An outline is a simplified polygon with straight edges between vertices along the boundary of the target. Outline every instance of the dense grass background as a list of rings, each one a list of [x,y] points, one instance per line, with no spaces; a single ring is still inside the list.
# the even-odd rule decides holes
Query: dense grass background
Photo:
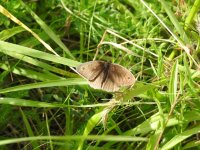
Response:
[[[196,24],[200,26],[198,20],[198,11],[200,7],[200,0],[176,0],[170,1],[158,0],[150,0],[145,2],[141,0],[96,0],[82,0],[78,1],[68,0],[44,0],[38,1],[0,0],[0,102],[1,106],[0,113],[0,149],[79,149],[159,149],[200,149],[199,135],[200,129],[200,89],[200,50],[199,45],[200,39]],[[98,46],[99,52],[96,59],[117,63],[131,70],[137,79],[136,84],[130,89],[121,89],[121,93],[108,93],[90,88],[85,80],[78,76],[72,68],[84,62],[93,60]]]

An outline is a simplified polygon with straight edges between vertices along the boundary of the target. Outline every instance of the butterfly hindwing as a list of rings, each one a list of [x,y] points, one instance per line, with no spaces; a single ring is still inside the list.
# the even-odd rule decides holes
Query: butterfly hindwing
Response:
[[[114,80],[114,83],[119,86],[129,86],[133,84],[134,84],[135,80],[135,78],[131,72],[127,69],[122,66],[115,64],[111,64],[109,71],[108,76],[109,79]]]
[[[120,87],[112,80],[109,78],[109,75],[103,84],[102,87],[102,89],[109,92],[113,92],[118,91]]]

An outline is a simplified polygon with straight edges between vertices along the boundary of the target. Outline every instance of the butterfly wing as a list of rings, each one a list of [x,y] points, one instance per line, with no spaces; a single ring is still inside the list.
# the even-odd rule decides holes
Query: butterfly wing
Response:
[[[109,92],[114,92],[119,90],[121,86],[129,86],[134,84],[135,80],[135,78],[131,72],[127,69],[119,65],[115,64],[110,64],[110,67],[109,68],[107,77],[104,83],[103,84],[102,89]]]
[[[89,85],[95,89],[101,89],[108,92],[113,92],[118,91],[120,87],[119,86],[115,84],[114,80],[113,80],[107,76],[106,80],[103,82],[103,80],[105,76],[105,72],[103,70],[98,77],[93,81],[91,81],[90,80]]]
[[[103,71],[101,72],[100,73],[97,78],[94,79],[96,80],[89,81],[89,85],[95,89],[102,89],[102,84],[104,76],[104,72]]]
[[[96,80],[101,73],[102,71],[103,73],[104,66],[103,61],[91,61],[84,63],[78,66],[76,69],[80,74],[90,81]]]
[[[102,86],[102,89],[109,92],[114,92],[119,90],[120,86],[119,86],[115,83],[113,79],[110,78],[112,77],[108,75],[106,80],[105,81]]]
[[[110,79],[114,82],[112,83],[115,83],[115,87],[120,86],[118,87],[125,86],[129,86],[134,84],[135,82],[135,78],[131,72],[127,69],[120,65],[115,64],[111,64],[110,69],[109,67],[108,77],[106,77]]]

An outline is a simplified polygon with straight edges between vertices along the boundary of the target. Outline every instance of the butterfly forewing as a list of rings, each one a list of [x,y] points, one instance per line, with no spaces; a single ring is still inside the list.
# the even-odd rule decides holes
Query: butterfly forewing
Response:
[[[92,81],[96,79],[103,70],[103,62],[99,61],[92,61],[84,63],[80,65],[75,69],[80,73],[80,74],[90,81]]]
[[[89,85],[95,89],[102,89],[102,83],[104,76],[104,72],[101,72],[95,80],[91,81],[89,81]]]

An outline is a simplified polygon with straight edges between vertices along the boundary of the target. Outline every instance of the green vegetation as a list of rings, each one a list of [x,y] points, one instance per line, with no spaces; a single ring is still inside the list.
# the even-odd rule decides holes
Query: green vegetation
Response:
[[[151,0],[147,1],[139,0],[82,0],[78,1],[70,0],[39,0],[33,1],[11,0],[0,0],[0,102],[1,106],[0,113],[0,149],[4,150],[15,149],[61,149],[65,150],[78,149],[99,150],[97,149],[114,150],[168,149],[200,149],[199,135],[200,129],[200,47],[200,32],[196,29],[200,0],[176,0],[172,1],[162,0]],[[128,89],[124,88],[118,93],[109,93],[89,87],[87,81],[79,76],[73,68],[84,62],[91,61],[95,56],[97,49],[99,50],[95,60],[102,60],[119,64],[131,70],[137,80],[135,85]]]

